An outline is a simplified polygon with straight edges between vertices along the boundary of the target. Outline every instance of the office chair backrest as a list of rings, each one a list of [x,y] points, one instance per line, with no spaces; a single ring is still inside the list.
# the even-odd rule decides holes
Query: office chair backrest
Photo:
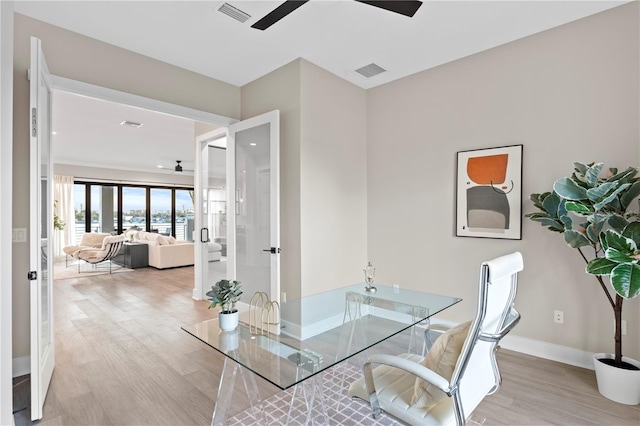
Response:
[[[483,263],[481,267],[477,313],[469,331],[451,379],[451,385],[459,387],[458,395],[453,398],[458,424],[464,424],[464,420],[477,406],[485,396],[496,391],[500,384],[500,377],[495,357],[495,349],[500,339],[516,325],[520,316],[513,306],[517,288],[517,273],[523,269],[523,259],[519,251]]]

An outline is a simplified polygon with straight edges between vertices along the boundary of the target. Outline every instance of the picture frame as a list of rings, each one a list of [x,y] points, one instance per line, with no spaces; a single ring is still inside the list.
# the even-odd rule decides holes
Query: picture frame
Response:
[[[467,237],[522,240],[522,171],[523,145],[514,145],[457,152],[456,201],[456,236]]]

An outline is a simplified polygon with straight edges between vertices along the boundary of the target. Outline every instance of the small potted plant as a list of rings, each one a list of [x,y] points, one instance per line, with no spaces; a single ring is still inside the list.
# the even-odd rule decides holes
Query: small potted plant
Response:
[[[594,276],[612,310],[615,325],[613,354],[600,353],[594,354],[594,363],[599,390],[602,395],[617,402],[634,405],[640,403],[640,362],[622,355],[622,302],[640,296],[640,218],[637,211],[628,211],[640,193],[640,180],[637,168],[630,167],[621,172],[611,167],[604,177],[600,176],[604,163],[590,164],[573,163],[575,168],[571,176],[555,180],[552,193],[532,194],[530,198],[539,211],[525,215],[552,231],[562,235],[566,244],[577,250],[586,264],[586,272]],[[602,279],[608,275],[611,287]]]
[[[221,310],[219,313],[219,318],[220,328],[225,331],[230,331],[236,329],[238,322],[238,311],[235,305],[240,299],[243,292],[240,281],[222,279],[224,280],[217,281],[210,291],[206,293],[211,303],[208,309],[221,305]]]

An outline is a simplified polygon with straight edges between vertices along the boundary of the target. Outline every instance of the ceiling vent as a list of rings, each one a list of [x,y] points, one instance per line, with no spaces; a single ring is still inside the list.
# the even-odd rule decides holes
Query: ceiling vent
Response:
[[[248,14],[227,3],[223,3],[221,7],[217,10],[220,12],[231,17],[232,18],[242,23],[246,22],[251,16]]]
[[[372,64],[367,65],[356,70],[355,71],[363,76],[367,78],[370,78],[381,73],[386,72],[386,70],[378,65],[374,63],[370,63]]]
[[[124,121],[120,123],[122,126],[126,126],[131,127],[138,128],[144,125],[141,123],[134,122],[130,121]]]

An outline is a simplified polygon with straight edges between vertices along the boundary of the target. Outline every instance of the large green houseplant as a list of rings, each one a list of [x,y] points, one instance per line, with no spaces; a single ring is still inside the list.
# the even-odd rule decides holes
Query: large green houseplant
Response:
[[[604,163],[588,164],[574,163],[575,169],[571,176],[561,178],[555,181],[552,192],[531,195],[531,199],[539,211],[525,215],[552,231],[562,234],[566,243],[577,250],[586,263],[586,272],[594,276],[602,289],[613,311],[615,322],[615,366],[623,367],[622,352],[622,309],[624,301],[637,297],[640,293],[640,220],[637,211],[629,211],[640,193],[640,180],[637,168],[630,167],[620,173],[615,167],[607,170],[605,178],[600,176]],[[605,283],[602,276],[609,276],[613,292]]]

